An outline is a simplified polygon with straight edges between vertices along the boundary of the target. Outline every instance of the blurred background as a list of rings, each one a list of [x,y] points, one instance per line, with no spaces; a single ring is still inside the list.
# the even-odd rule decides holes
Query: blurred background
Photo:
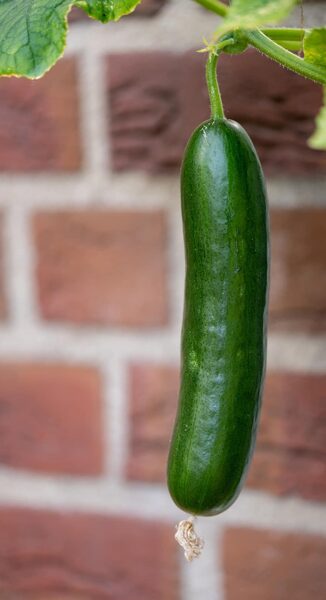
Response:
[[[219,68],[226,115],[242,123],[253,139],[266,172],[271,213],[272,255],[268,370],[258,444],[244,492],[234,506],[221,516],[198,520],[198,530],[207,542],[201,559],[188,565],[173,538],[175,524],[184,515],[172,503],[165,487],[165,463],[177,399],[184,268],[178,172],[185,143],[193,128],[209,116],[202,55],[195,52],[214,28],[215,17],[188,0],[144,0],[134,14],[108,26],[89,21],[80,11],[72,11],[67,53],[54,69],[38,82],[1,78],[0,87],[0,600],[261,600],[305,600],[325,598],[326,513],[325,440],[326,418],[326,153],[310,150],[307,145],[321,101],[321,87],[288,72],[254,52],[221,59]],[[304,23],[307,28],[325,21],[325,2],[304,2]],[[290,24],[300,26],[300,12],[295,12]]]

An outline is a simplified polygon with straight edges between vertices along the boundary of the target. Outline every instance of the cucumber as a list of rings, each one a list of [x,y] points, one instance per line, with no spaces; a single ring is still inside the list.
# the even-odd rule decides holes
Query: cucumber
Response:
[[[264,179],[260,163],[251,140],[243,128],[235,122],[224,119],[213,119],[200,125],[193,134],[186,148],[181,175],[181,188],[186,264],[185,296],[182,335],[182,356],[179,404],[168,461],[168,485],[171,496],[177,505],[185,511],[195,515],[213,515],[222,512],[232,504],[240,492],[253,451],[261,400],[265,368],[268,273],[269,252],[268,247],[268,221]]]

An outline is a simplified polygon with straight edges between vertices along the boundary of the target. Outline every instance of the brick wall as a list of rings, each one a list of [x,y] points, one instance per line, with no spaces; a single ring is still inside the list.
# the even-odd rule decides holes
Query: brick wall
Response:
[[[254,139],[268,177],[273,251],[267,383],[257,448],[245,490],[233,508],[215,519],[199,519],[199,529],[207,544],[200,560],[188,566],[173,539],[174,525],[182,515],[171,502],[164,483],[167,448],[176,405],[184,265],[179,202],[178,170],[186,139],[195,125],[208,116],[202,56],[193,52],[212,29],[212,17],[189,0],[144,2],[132,16],[110,26],[93,23],[74,10],[67,54],[45,78],[36,82],[2,79],[0,85],[0,600],[194,600],[277,600],[321,598],[326,595],[325,563],[326,545],[325,424],[326,388],[326,156],[305,146],[321,99],[320,88],[279,68],[254,52],[220,61],[221,82],[227,114],[243,123]],[[307,25],[319,24],[324,5],[311,3],[305,9]]]

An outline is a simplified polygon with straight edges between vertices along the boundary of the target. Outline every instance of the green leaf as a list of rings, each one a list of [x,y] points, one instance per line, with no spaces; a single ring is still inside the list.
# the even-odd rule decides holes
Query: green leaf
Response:
[[[0,0],[0,75],[8,75],[24,76],[30,78],[37,78],[43,75],[58,59],[63,53],[66,41],[67,23],[67,16],[73,0]]]
[[[276,23],[287,17],[298,0],[232,0],[227,16],[221,24],[217,31],[218,35],[234,29],[252,29],[267,24]]]
[[[309,138],[308,143],[310,147],[315,149],[322,150],[322,149],[326,150],[326,87],[324,87],[324,104],[321,109],[316,119],[316,129],[312,136]]]
[[[304,57],[307,62],[313,63],[322,66],[326,67],[326,27],[321,28],[316,28],[309,31],[305,34],[304,41]]]
[[[117,20],[122,16],[131,12],[141,0],[0,0],[0,75],[11,76],[23,76],[31,79],[40,77],[53,66],[62,55],[66,44],[67,24],[67,14],[73,4],[82,8],[92,17],[101,21]]]
[[[75,5],[83,9],[91,17],[105,23],[112,20],[117,21],[123,16],[133,11],[140,2],[142,0],[75,0]]]

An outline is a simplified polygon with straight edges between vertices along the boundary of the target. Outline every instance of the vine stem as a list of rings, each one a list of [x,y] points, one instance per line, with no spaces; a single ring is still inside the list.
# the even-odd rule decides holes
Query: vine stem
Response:
[[[303,38],[305,34],[305,30],[296,28],[275,28],[262,30],[257,29],[247,31],[242,29],[242,34],[246,38],[250,45],[254,47],[270,58],[274,60],[286,68],[295,72],[322,85],[326,85],[326,72],[325,68],[309,62],[290,51],[300,50]],[[225,17],[228,12],[228,7],[223,4],[218,0],[196,0],[196,2],[219,15]],[[216,102],[211,100],[212,111],[216,111]]]
[[[261,30],[263,33],[275,41],[279,40],[296,41],[302,41],[304,37],[306,30],[299,28],[290,28],[282,27],[278,28],[265,28]]]
[[[250,45],[254,47],[270,58],[276,61],[285,67],[320,84],[326,84],[326,69],[315,64],[309,63],[300,57],[292,53],[273,41],[258,29],[253,31],[243,31],[243,33]]]
[[[289,50],[294,51],[298,51],[302,50],[304,37],[307,30],[299,28],[262,28],[262,33],[283,47]]]
[[[224,4],[218,0],[195,0],[196,2],[212,12],[214,12],[220,16],[224,17],[226,16],[228,11],[228,7]]]
[[[218,57],[218,53],[210,52],[206,64],[206,79],[210,102],[211,110],[211,117],[215,120],[224,118],[224,110],[218,83],[217,78],[216,69]]]
[[[302,42],[296,41],[291,41],[279,39],[277,42],[278,44],[284,48],[293,52],[297,52],[302,50]]]
[[[277,41],[280,45],[290,50],[295,51],[301,50],[303,38],[307,30],[298,28],[280,28],[276,27],[274,28],[263,28],[261,31],[273,40]],[[228,7],[217,0],[195,0],[196,2],[212,12],[222,17],[226,17],[228,12]]]

